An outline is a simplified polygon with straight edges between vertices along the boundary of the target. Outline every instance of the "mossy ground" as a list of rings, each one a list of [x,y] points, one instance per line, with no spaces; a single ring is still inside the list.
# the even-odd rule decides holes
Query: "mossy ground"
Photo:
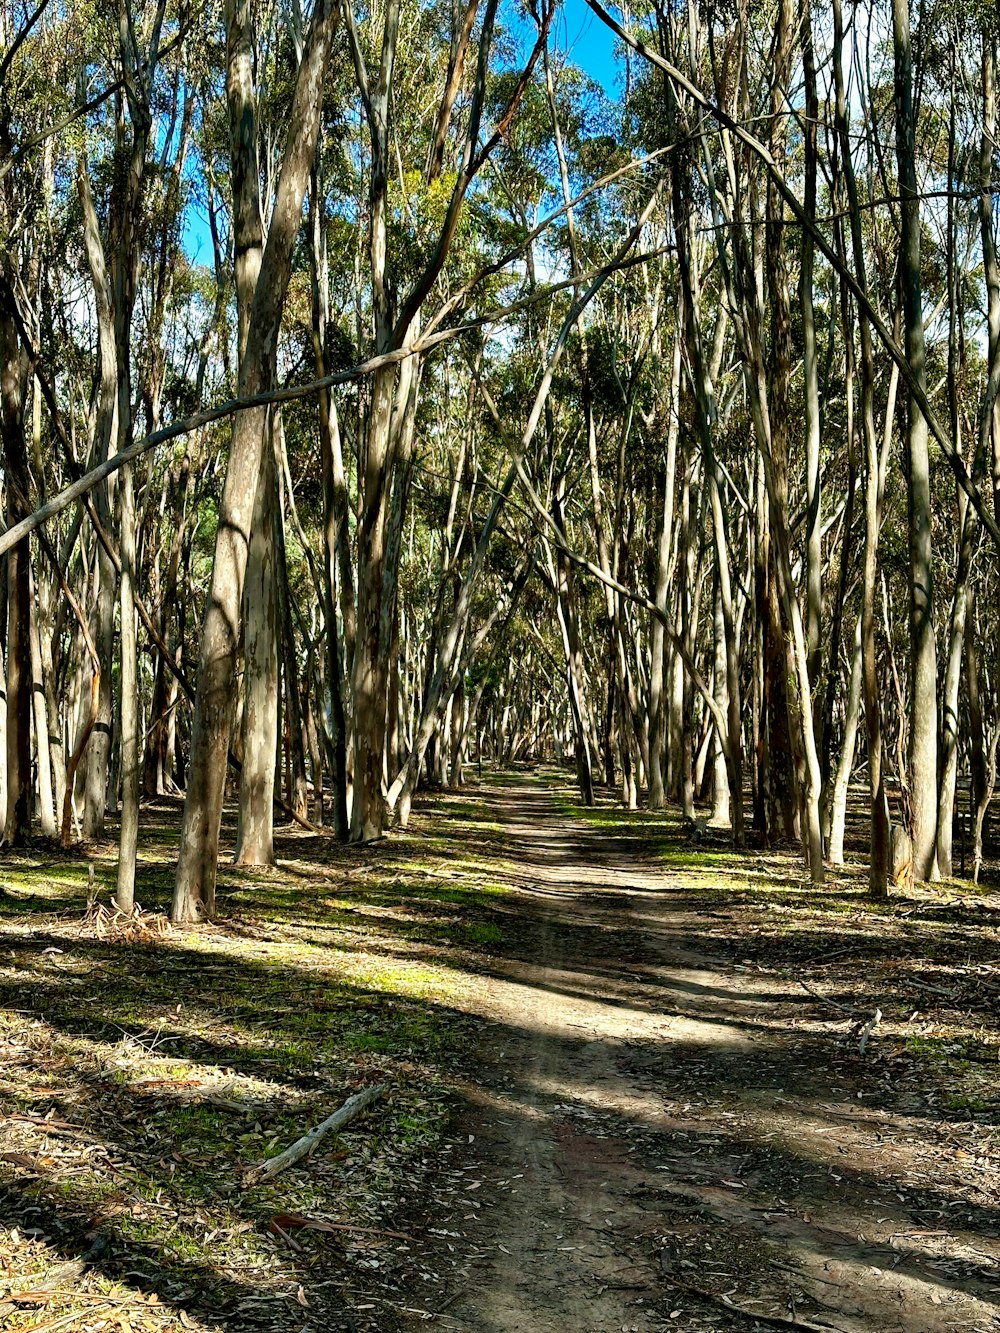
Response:
[[[386,1266],[385,1249],[408,1249],[392,1237],[445,1149],[449,1123],[448,1085],[468,1056],[468,1032],[455,1003],[467,968],[503,939],[504,860],[485,806],[463,793],[416,814],[413,833],[355,851],[287,829],[280,831],[276,870],[220,869],[218,924],[188,931],[163,929],[172,883],[179,810],[172,802],[145,807],[137,889],[145,925],[97,930],[84,922],[91,866],[100,901],[109,902],[115,871],[113,846],[67,853],[44,847],[5,855],[0,871],[0,1108],[0,1323],[16,1331],[65,1316],[67,1328],[270,1328],[335,1327],[322,1312],[345,1283]],[[245,1171],[295,1140],[358,1089],[375,1081],[389,1084],[386,1095],[338,1137],[327,1138],[308,1165],[251,1188]],[[276,1215],[331,1222],[343,1231],[274,1226]],[[80,1280],[78,1260],[96,1241],[101,1254]]]

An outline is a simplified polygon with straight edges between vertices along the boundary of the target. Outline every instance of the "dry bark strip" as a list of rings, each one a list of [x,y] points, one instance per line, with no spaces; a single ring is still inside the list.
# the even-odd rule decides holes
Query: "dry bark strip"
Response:
[[[298,1228],[330,1233],[344,1232],[386,1237],[412,1242],[414,1238],[412,1235],[398,1231],[330,1221],[323,1219],[311,1218],[298,1214],[278,1214],[271,1218],[268,1229],[284,1236],[295,1244],[288,1232],[292,1229]]]
[[[280,1154],[261,1163],[247,1173],[246,1184],[254,1184],[272,1178],[305,1157],[310,1156],[326,1133],[340,1129],[356,1117],[372,1102],[385,1092],[388,1085],[383,1083],[368,1087],[350,1098],[336,1111],[325,1120],[313,1128]]]

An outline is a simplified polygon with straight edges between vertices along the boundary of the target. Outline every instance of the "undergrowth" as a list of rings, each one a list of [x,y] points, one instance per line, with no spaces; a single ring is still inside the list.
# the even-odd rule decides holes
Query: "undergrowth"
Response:
[[[276,870],[219,869],[219,924],[191,930],[96,931],[84,923],[91,866],[99,900],[108,902],[114,881],[113,847],[64,852],[44,846],[4,857],[0,903],[0,1236],[0,1323],[14,1331],[65,1318],[63,1327],[166,1328],[300,1329],[307,1316],[332,1329],[341,1285],[392,1267],[409,1203],[419,1197],[447,1142],[450,1082],[467,1059],[468,1031],[458,1003],[466,970],[503,939],[504,864],[489,808],[464,794],[415,815],[416,833],[354,850],[282,829]],[[136,895],[149,922],[169,908],[178,811],[166,803],[145,810]],[[384,1082],[387,1093],[339,1135],[326,1138],[313,1157],[265,1184],[249,1185],[248,1170],[288,1146],[358,1089]]]

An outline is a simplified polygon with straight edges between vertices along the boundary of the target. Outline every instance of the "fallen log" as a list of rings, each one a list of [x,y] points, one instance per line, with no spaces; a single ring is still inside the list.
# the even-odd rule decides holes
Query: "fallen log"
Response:
[[[327,1133],[340,1129],[354,1119],[369,1105],[386,1091],[388,1084],[371,1085],[348,1099],[340,1108],[278,1155],[265,1160],[247,1173],[247,1184],[253,1184],[270,1179],[302,1159],[311,1155],[321,1140]]]

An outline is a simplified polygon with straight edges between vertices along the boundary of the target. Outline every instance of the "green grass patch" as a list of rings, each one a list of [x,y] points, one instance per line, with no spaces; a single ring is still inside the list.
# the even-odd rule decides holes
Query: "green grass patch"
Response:
[[[76,1229],[82,1253],[96,1225],[125,1264],[167,1301],[198,1288],[206,1311],[252,1286],[281,1300],[302,1281],[296,1251],[267,1229],[274,1213],[299,1211],[392,1228],[395,1210],[434,1167],[435,1155],[449,1129],[449,1081],[467,1058],[469,1027],[461,1009],[465,967],[476,949],[496,948],[504,934],[490,917],[511,887],[503,881],[502,833],[483,800],[447,797],[414,813],[415,832],[366,849],[346,848],[290,830],[278,830],[276,870],[242,870],[226,860],[234,822],[227,812],[219,879],[220,923],[194,930],[163,932],[155,925],[98,933],[83,924],[91,863],[100,900],[108,904],[116,876],[112,844],[90,857],[52,852],[6,857],[0,903],[5,948],[0,956],[0,1047],[23,1053],[1,1069],[5,1111],[26,1118],[6,1121],[3,1147],[23,1164],[0,1163],[0,1188],[13,1185],[33,1217],[56,1216],[63,1245]],[[241,1186],[243,1171],[286,1147],[359,1088],[376,1081],[388,1084],[387,1094],[339,1136],[329,1136],[312,1160],[251,1192]],[[144,810],[136,897],[150,915],[170,906],[180,807]],[[308,1256],[343,1255],[342,1241],[308,1235],[298,1242]],[[45,1116],[79,1131],[56,1143],[59,1151],[46,1150]],[[32,1261],[42,1272],[61,1258],[41,1240]],[[21,1281],[16,1267],[0,1285],[0,1300]],[[129,1286],[110,1281],[108,1291],[128,1294]],[[32,1280],[26,1252],[22,1286]],[[24,1178],[26,1160],[38,1166]]]

